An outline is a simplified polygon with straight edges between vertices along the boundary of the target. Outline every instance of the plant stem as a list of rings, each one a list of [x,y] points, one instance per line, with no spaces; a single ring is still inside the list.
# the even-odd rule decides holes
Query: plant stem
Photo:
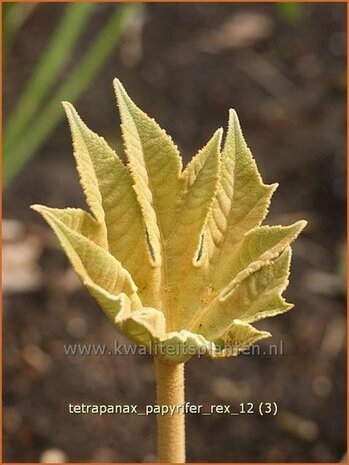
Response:
[[[164,463],[185,463],[185,414],[175,413],[174,414],[158,415],[157,419],[158,433],[157,439],[158,455],[158,461]],[[157,395],[157,405],[182,405],[184,402],[184,364],[167,364],[155,356]]]

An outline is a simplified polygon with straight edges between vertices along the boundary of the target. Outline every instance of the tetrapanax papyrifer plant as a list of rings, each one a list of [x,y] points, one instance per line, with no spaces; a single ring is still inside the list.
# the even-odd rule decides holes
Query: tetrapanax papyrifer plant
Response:
[[[101,137],[92,132],[82,121],[71,104],[64,103],[71,130],[78,172],[90,213],[74,208],[58,209],[37,205],[33,206],[48,222],[58,237],[71,263],[83,283],[118,329],[138,344],[144,345],[155,358],[158,405],[181,405],[184,401],[184,362],[198,352],[213,358],[231,356],[270,334],[255,328],[252,323],[287,311],[293,307],[281,296],[288,283],[291,252],[290,245],[305,226],[305,220],[289,226],[261,226],[269,207],[271,197],[277,186],[264,184],[242,134],[236,112],[230,109],[228,129],[222,145],[222,129],[218,130],[203,149],[199,151],[183,170],[181,157],[171,138],[150,118],[134,104],[119,81],[114,80],[127,161],[127,166]],[[185,462],[184,414],[179,409],[175,415],[158,415],[158,457],[160,462]]]

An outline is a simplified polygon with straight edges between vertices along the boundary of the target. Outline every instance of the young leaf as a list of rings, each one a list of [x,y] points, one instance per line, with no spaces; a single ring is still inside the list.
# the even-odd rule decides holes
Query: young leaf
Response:
[[[175,205],[180,187],[180,176],[182,165],[181,158],[177,149],[172,140],[158,125],[154,120],[150,118],[135,105],[127,94],[119,80],[115,79],[114,86],[122,124],[122,130],[126,151],[135,185],[136,192],[144,199],[144,207],[146,211],[154,209],[153,215],[161,233],[161,237],[164,241],[172,231],[174,212],[169,206]]]
[[[271,197],[278,184],[268,185],[264,184],[258,171],[255,162],[242,134],[238,118],[234,110],[230,110],[227,136],[222,154],[222,172],[216,196],[213,203],[205,234],[205,241],[207,241],[208,255],[214,265],[214,271],[219,275],[220,269],[227,256],[248,230],[260,225],[267,213]]]
[[[249,324],[237,319],[236,319],[225,329],[221,333],[216,335],[214,341],[215,342],[213,350],[209,351],[208,356],[212,358],[223,358],[238,355],[243,350],[244,350],[258,341],[272,336],[270,333],[265,331],[260,331]]]
[[[182,174],[183,185],[178,206],[178,215],[175,229],[168,240],[168,262],[167,267],[168,271],[169,295],[168,300],[169,328],[178,330],[182,328],[200,306],[200,292],[202,284],[202,274],[198,267],[201,261],[203,252],[202,243],[203,228],[210,210],[213,198],[216,191],[219,173],[219,154],[222,131],[218,130],[204,148],[192,159]]]
[[[116,297],[123,293],[130,296],[136,308],[140,308],[141,304],[136,292],[137,288],[130,275],[114,257],[108,252],[77,231],[75,231],[65,224],[60,218],[60,214],[56,215],[55,209],[51,209],[39,205],[35,205],[31,207],[42,215],[54,230],[74,268],[83,283],[90,282],[103,289],[112,295]]]
[[[271,262],[267,262],[260,268],[252,272],[240,281],[236,281],[235,285],[225,289],[213,299],[209,305],[201,313],[196,314],[196,320],[192,324],[190,329],[194,332],[199,332],[211,340],[215,342],[220,339],[222,334],[227,334],[226,329],[233,320],[239,320],[247,323],[251,323],[267,316],[274,316],[280,313],[283,313],[292,308],[292,305],[287,303],[281,296],[288,283],[289,270],[291,255],[291,251],[288,247],[278,258]]]
[[[117,155],[109,146],[104,139],[91,131],[82,121],[73,106],[64,101],[64,106],[71,129],[75,156],[82,186],[89,206],[105,233],[108,249],[112,255],[118,259],[131,274],[139,288],[147,291],[142,293],[146,302],[153,297],[158,279],[158,270],[154,269],[154,263],[153,250],[148,247],[146,236],[151,227],[143,215],[127,169]],[[138,266],[141,261],[142,267]]]
[[[216,271],[215,275],[214,284],[215,288],[221,288],[228,285],[239,273],[248,274],[251,268],[255,269],[261,266],[265,263],[275,258],[291,243],[295,240],[306,224],[304,221],[300,221],[288,227],[276,226],[267,226],[257,227],[249,231],[236,245],[233,252],[227,258]]]
[[[102,247],[106,250],[108,250],[108,244],[104,232],[105,232],[103,226],[91,215],[83,210],[76,208],[70,208],[60,209],[34,205],[32,208],[42,214],[44,212],[48,215],[50,215],[60,221],[68,228],[80,234],[96,244]]]
[[[300,221],[290,226],[261,226],[276,186],[263,183],[251,154],[244,140],[236,114],[230,110],[228,131],[222,153],[220,149],[222,130],[217,131],[209,142],[193,159],[183,171],[180,157],[174,143],[159,126],[133,103],[117,80],[115,86],[122,124],[122,130],[128,162],[126,167],[104,140],[88,129],[70,104],[65,106],[73,137],[74,151],[82,186],[92,215],[77,209],[62,210],[39,206],[33,206],[48,222],[57,235],[73,266],[86,286],[118,329],[153,353],[159,344],[163,350],[157,356],[169,363],[182,363],[196,353],[203,353],[213,358],[237,355],[243,348],[271,334],[253,327],[250,323],[288,311],[293,307],[281,296],[288,283],[291,252],[290,246],[307,223]]]

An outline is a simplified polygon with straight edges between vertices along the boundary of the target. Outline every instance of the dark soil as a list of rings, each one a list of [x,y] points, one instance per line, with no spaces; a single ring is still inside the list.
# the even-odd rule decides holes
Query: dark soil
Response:
[[[345,303],[344,276],[339,273],[340,261],[344,259],[345,230],[346,56],[346,4],[303,4],[300,19],[289,21],[271,4],[149,4],[144,7],[142,35],[128,34],[89,90],[77,104],[80,113],[89,126],[105,136],[114,146],[119,144],[118,119],[112,92],[112,79],[118,75],[136,102],[171,134],[187,160],[205,143],[217,127],[226,125],[228,107],[234,107],[238,111],[245,135],[266,182],[280,182],[267,223],[287,224],[296,219],[306,218],[310,225],[294,247],[291,282],[285,296],[296,306],[289,314],[258,323],[258,328],[270,330],[274,336],[267,344],[283,344],[283,355],[244,355],[222,361],[192,359],[186,366],[187,401],[206,405],[228,403],[237,411],[241,402],[277,402],[277,416],[243,415],[187,415],[187,458],[189,462],[337,462],[346,450],[346,398]],[[76,343],[114,344],[114,338],[125,343],[126,339],[117,333],[84,289],[75,284],[66,261],[44,224],[28,207],[32,202],[56,206],[84,206],[82,194],[74,167],[67,124],[63,123],[4,193],[4,216],[21,222],[43,241],[44,249],[39,263],[44,275],[42,286],[36,291],[6,294],[4,301],[4,462],[38,462],[45,451],[55,448],[65,454],[66,461],[83,462],[154,461],[156,429],[154,417],[75,415],[68,414],[68,403],[113,404],[148,404],[154,402],[154,374],[150,356],[65,356],[63,344]],[[37,8],[19,34],[4,73],[4,109],[6,117],[64,8],[64,4],[44,4]],[[264,16],[271,29],[245,44],[226,38],[223,45],[217,38],[222,24],[241,12]],[[99,4],[93,23],[71,61],[71,67],[111,11],[112,5]],[[130,49],[141,44],[141,54],[130,60]]]

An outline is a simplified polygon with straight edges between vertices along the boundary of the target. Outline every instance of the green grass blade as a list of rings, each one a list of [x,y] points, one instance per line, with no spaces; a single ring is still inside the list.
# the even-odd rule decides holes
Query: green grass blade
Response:
[[[80,36],[83,29],[89,19],[95,5],[91,3],[77,3],[66,6],[63,16],[39,62],[18,101],[14,110],[10,116],[8,123],[5,127],[4,132],[4,142],[6,146],[12,145],[21,134],[56,81],[59,74],[66,64],[70,57],[71,52]]]
[[[19,3],[9,2],[2,4],[2,10],[3,18],[2,16],[3,32],[2,36],[3,38],[3,62],[5,63],[7,59],[17,33],[24,23],[37,7],[39,3]]]
[[[13,13],[16,7],[15,3],[4,3],[2,6],[2,17],[3,39],[3,58],[7,58],[9,50],[13,41],[13,32],[14,34],[13,25]]]
[[[40,114],[28,128],[23,136],[11,147],[4,149],[3,172],[3,181],[5,187],[40,147],[57,125],[64,115],[61,105],[62,100],[76,101],[85,91],[89,86],[94,78],[105,62],[134,16],[138,12],[141,4],[119,4],[105,26],[77,66],[66,81],[62,84],[53,97],[40,113]]]

